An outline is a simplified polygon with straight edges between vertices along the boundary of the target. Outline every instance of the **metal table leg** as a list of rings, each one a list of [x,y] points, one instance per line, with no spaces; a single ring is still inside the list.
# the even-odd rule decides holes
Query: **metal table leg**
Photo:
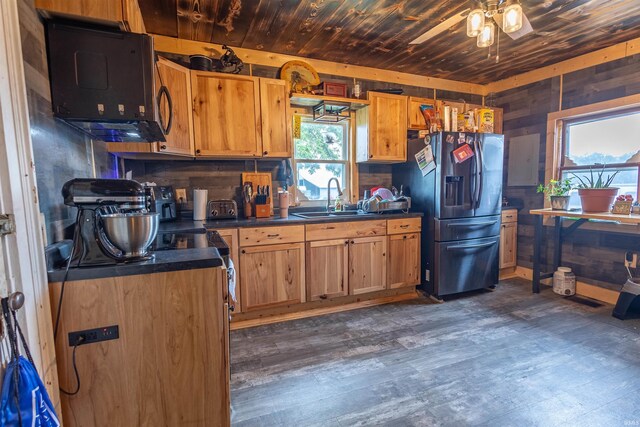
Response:
[[[555,217],[554,240],[554,261],[553,265],[554,265],[553,271],[557,270],[561,263],[562,251],[562,222],[563,218],[559,216]]]
[[[535,233],[533,253],[533,269],[532,292],[535,293],[540,293],[540,254],[542,241],[543,225],[543,215],[535,215]]]

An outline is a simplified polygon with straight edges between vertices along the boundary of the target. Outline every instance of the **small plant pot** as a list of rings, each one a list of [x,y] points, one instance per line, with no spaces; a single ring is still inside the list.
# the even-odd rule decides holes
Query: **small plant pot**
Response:
[[[550,198],[551,206],[552,210],[561,210],[565,211],[568,210],[570,196],[550,196]]]
[[[585,213],[597,213],[610,212],[613,203],[617,195],[619,188],[610,188],[594,189],[588,188],[586,189],[579,189],[578,192],[581,200],[582,210]]]

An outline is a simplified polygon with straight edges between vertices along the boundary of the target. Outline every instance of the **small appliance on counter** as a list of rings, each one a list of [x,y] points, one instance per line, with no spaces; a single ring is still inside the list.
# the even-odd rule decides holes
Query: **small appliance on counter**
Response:
[[[162,222],[175,220],[177,217],[176,202],[174,192],[172,186],[149,186],[146,187],[149,199],[149,212],[159,213],[159,221]]]
[[[237,204],[234,200],[228,199],[221,200],[210,200],[207,205],[207,219],[213,219],[217,220],[228,219],[237,219],[238,213]]]
[[[152,257],[148,249],[158,234],[159,213],[147,213],[147,202],[144,186],[135,181],[120,179],[86,179],[76,178],[65,183],[62,190],[65,205],[77,207],[78,211],[71,261],[71,266],[81,267],[147,260]]]

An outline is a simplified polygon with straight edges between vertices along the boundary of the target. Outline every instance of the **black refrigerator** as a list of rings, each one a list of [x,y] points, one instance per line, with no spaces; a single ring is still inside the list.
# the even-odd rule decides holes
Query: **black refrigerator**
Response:
[[[412,197],[412,210],[424,212],[423,223],[421,257],[422,287],[428,293],[439,297],[479,289],[492,287],[498,283],[499,269],[499,246],[500,238],[504,135],[474,133],[440,132],[418,139],[408,139],[407,163],[393,165],[393,182],[396,187],[403,184],[406,194]],[[436,168],[431,165],[421,168],[416,158],[430,143]]]

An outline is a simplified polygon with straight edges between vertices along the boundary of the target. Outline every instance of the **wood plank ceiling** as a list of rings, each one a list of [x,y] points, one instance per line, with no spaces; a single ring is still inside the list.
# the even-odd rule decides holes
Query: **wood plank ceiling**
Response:
[[[408,45],[410,41],[452,15],[469,7],[469,2],[455,0],[139,0],[147,31],[156,34],[326,60],[483,84],[495,81],[626,41],[640,36],[640,0],[521,0],[522,5],[535,31],[515,42],[499,30],[500,60],[496,63],[496,47],[481,49],[476,47],[475,39],[467,38],[464,22],[420,45]]]

